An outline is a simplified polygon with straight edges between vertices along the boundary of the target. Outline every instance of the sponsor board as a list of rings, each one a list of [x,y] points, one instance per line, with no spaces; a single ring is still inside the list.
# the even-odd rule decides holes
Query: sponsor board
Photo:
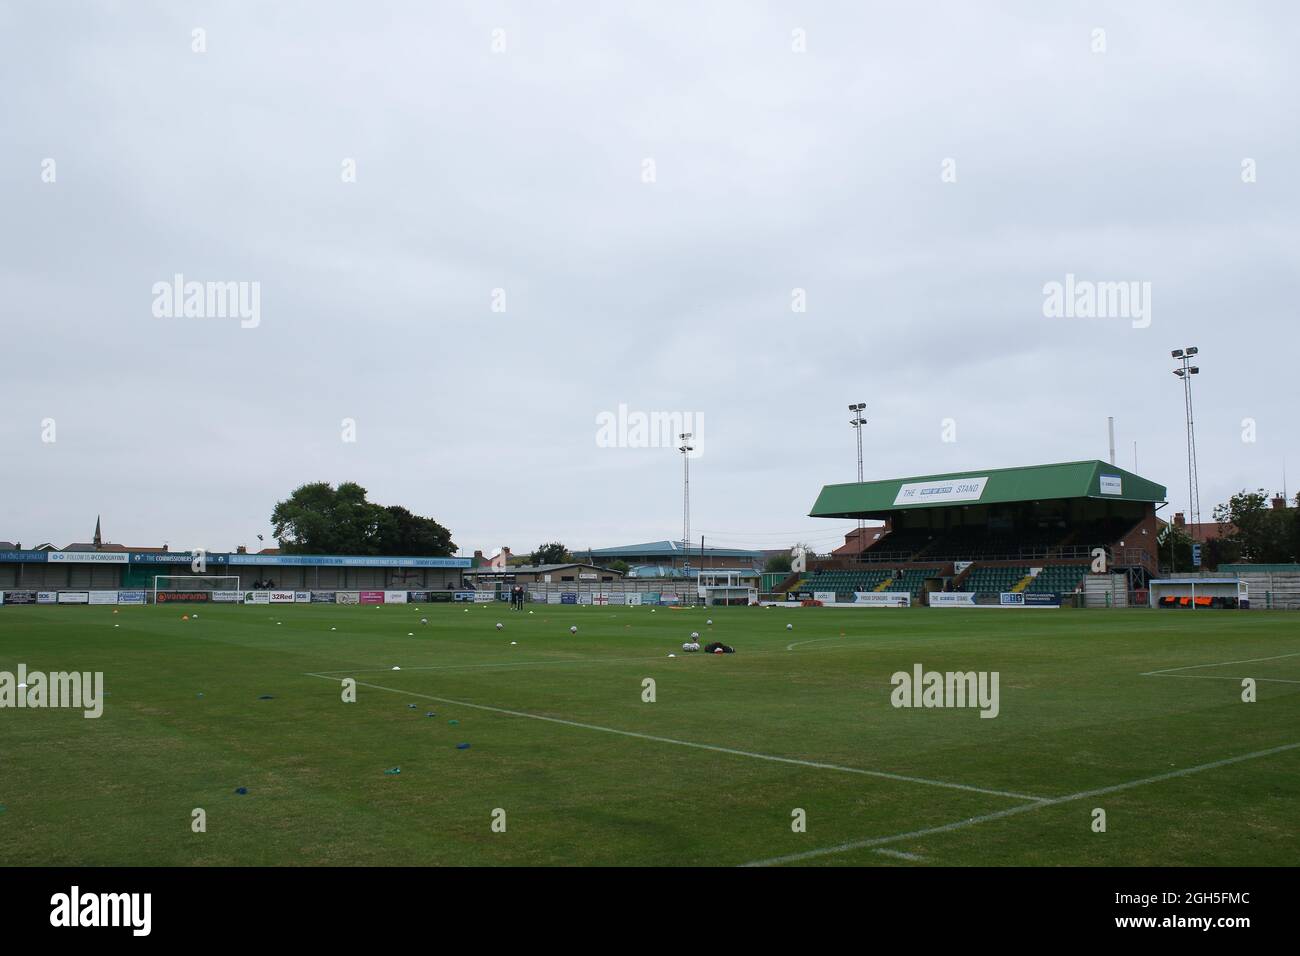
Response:
[[[404,604],[408,602],[407,592],[403,590],[401,591],[390,590],[384,592],[384,603],[389,604]]]
[[[255,591],[246,593],[245,604],[256,605],[263,605],[270,604],[270,593],[266,591]]]
[[[0,550],[0,563],[47,563],[47,552],[35,550]]]
[[[911,505],[926,505],[934,503],[969,501],[979,500],[988,480],[987,476],[965,477],[919,482],[906,483],[901,486],[894,502],[894,506]]]
[[[1027,593],[1023,594],[1025,599],[1024,606],[1043,607],[1061,607],[1061,597],[1059,593]]]
[[[230,565],[275,566],[319,566],[393,568],[397,567],[414,568],[470,568],[472,564],[471,558],[356,556],[236,554],[223,555]]]
[[[578,597],[578,603],[582,605],[593,605],[593,595],[588,592],[581,592]]]
[[[238,603],[244,598],[241,591],[223,590],[221,591],[213,591],[211,600],[215,603]]]
[[[429,601],[431,592],[427,591],[411,591],[407,592],[407,602],[421,603]]]
[[[813,596],[814,600],[820,601],[824,604],[835,603],[837,598],[837,593],[833,591],[814,591]]]
[[[36,604],[55,604],[58,600],[58,593],[53,591],[37,591]]]
[[[894,591],[876,592],[854,592],[854,605],[874,607],[911,607],[911,592],[900,592]]]
[[[496,600],[496,593],[493,591],[475,591],[473,599],[476,603],[487,603]]]
[[[336,604],[341,605],[356,605],[360,604],[360,591],[335,591]]]
[[[446,591],[435,591],[433,592],[427,592],[428,596],[425,600],[435,603],[450,603],[453,599],[453,593]]]
[[[294,603],[311,603],[312,596],[310,591],[294,591]]]
[[[88,603],[92,605],[117,605],[119,598],[118,592],[114,590],[112,591],[95,591],[89,592],[89,598]]]
[[[295,595],[293,591],[269,591],[269,603],[274,604],[290,604],[294,603]]]
[[[144,590],[120,590],[118,593],[118,605],[146,605],[148,600],[148,592]]]
[[[156,592],[155,604],[174,603],[202,603],[210,601],[213,592],[205,590],[201,591],[161,590]]]
[[[89,604],[89,592],[81,591],[74,592],[70,591],[62,591],[58,592],[57,603],[62,604]]]
[[[661,600],[661,592],[644,592],[641,596],[641,603],[648,605],[658,605]]]
[[[384,591],[359,591],[359,603],[365,605],[376,605],[384,603]]]
[[[310,594],[310,603],[327,603],[331,604],[336,603],[336,592],[332,591],[312,591]]]
[[[129,552],[130,564],[148,564],[183,565],[192,566],[196,556],[194,552],[187,551],[183,552]],[[203,552],[203,560],[208,564],[227,564],[227,555]]]
[[[5,592],[6,596],[6,601],[10,604],[35,604],[37,601],[37,591],[33,590],[10,590]]]
[[[629,593],[625,595],[625,603],[629,606],[640,606],[642,603],[642,593]]]
[[[1099,490],[1101,494],[1108,495],[1122,495],[1122,477],[1118,475],[1109,475],[1103,474],[1099,476]]]
[[[1,607],[4,603],[4,592],[0,590],[0,605]]]
[[[51,551],[46,553],[48,563],[100,563],[123,564],[129,563],[129,554],[125,552],[63,552]]]
[[[928,597],[930,607],[971,607],[976,605],[976,595],[972,592],[931,592]]]
[[[578,602],[578,595],[574,592],[562,592],[560,595],[560,603],[564,605],[576,605]]]
[[[475,591],[458,591],[453,593],[453,600],[456,602],[473,602],[475,599]]]
[[[1025,603],[1025,595],[1020,592],[1001,592],[999,596],[999,603],[1003,606],[1023,606]]]
[[[560,604],[562,595],[558,592],[547,592],[546,601],[549,604]]]

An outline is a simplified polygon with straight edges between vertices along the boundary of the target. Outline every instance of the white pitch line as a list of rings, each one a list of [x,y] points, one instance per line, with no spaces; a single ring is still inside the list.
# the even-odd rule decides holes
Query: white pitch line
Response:
[[[1139,676],[1151,676],[1171,678],[1196,679],[1211,679],[1235,681],[1240,681],[1248,678],[1217,675],[1197,675],[1162,673],[1148,673]],[[1276,682],[1292,684],[1300,684],[1300,680],[1294,680],[1273,678],[1255,677],[1250,679],[1260,682]]]
[[[1225,666],[1237,664],[1264,662],[1300,656],[1300,652],[1296,652],[1269,657],[1213,663],[1193,665],[1144,672],[1139,676],[1151,676],[1165,674],[1183,670]]]
[[[461,669],[516,667],[544,665],[579,664],[597,664],[643,662],[668,659],[662,656],[657,657],[610,659],[574,659],[447,665],[422,665],[405,667],[404,670],[418,671],[425,670]],[[392,668],[379,666],[368,667],[317,672],[309,676],[332,675],[348,675],[360,673],[388,673]]]
[[[766,866],[798,862],[823,856],[869,848],[948,832],[1042,808],[1113,793],[1145,785],[1164,781],[1300,748],[1300,741],[1264,750],[1211,762],[1129,782],[1080,792],[1061,797],[1047,799],[946,824],[883,837],[868,839],[742,864],[749,867]]]
[[[886,848],[878,848],[872,851],[881,855],[888,856],[911,861],[922,861],[924,858],[918,855]]]
[[[639,739],[779,763],[854,774],[901,782],[920,784],[1038,803],[1045,802],[1047,798],[1019,793],[984,788],[951,782],[779,756],[741,750],[624,730],[452,699],[358,681],[357,685],[388,692],[505,715],[525,718]],[[339,678],[320,673],[306,673],[307,676],[339,682]]]
[[[821,642],[846,640],[843,638],[823,638],[821,639],[812,639],[804,641],[794,642],[787,644],[786,649],[788,651],[792,650],[796,647]]]

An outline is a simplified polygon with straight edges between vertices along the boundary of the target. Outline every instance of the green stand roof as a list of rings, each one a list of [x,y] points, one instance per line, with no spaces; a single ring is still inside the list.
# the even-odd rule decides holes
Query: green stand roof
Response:
[[[980,470],[824,486],[810,512],[811,517],[882,517],[898,511],[940,507],[981,505],[1082,498],[1131,502],[1165,502],[1167,488],[1100,460],[1092,460],[1012,468]]]

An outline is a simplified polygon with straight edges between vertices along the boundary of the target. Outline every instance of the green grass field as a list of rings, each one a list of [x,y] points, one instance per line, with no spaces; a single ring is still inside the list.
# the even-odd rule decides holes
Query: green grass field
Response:
[[[68,710],[0,709],[0,865],[732,865],[767,861],[813,865],[1294,865],[1300,851],[1300,615],[1265,612],[582,608],[537,606],[522,615],[503,606],[320,607],[0,608],[0,669],[103,671],[107,698],[99,720]],[[973,709],[897,709],[890,704],[890,675],[919,663],[927,669],[1000,673],[1000,716],[985,720]],[[735,655],[683,654],[680,646],[693,629],[736,646]],[[1258,679],[1258,703],[1242,703],[1242,677]],[[343,677],[358,680],[356,703],[341,701]],[[206,811],[207,833],[191,832],[193,809]],[[1106,810],[1106,833],[1091,831],[1096,807]],[[795,808],[806,812],[806,832],[791,831]],[[655,680],[656,701],[642,701],[644,678]],[[506,832],[490,828],[496,809],[505,810]]]

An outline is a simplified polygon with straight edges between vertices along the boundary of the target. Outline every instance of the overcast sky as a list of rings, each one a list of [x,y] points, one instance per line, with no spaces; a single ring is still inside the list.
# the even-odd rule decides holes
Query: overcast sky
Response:
[[[1175,511],[1187,503],[1183,399],[1169,350],[1200,346],[1196,395],[1202,516],[1240,487],[1277,489],[1289,455],[1291,494],[1300,486],[1296,307],[1300,299],[1300,61],[1295,50],[1300,14],[1292,3],[775,3],[223,2],[2,4],[0,8],[0,375],[0,540],[86,542],[98,513],[112,542],[229,550],[267,536],[272,506],[302,482],[358,480],[378,503],[403,505],[445,523],[465,552],[560,539],[575,549],[681,537],[682,459],[673,447],[600,447],[601,413],[689,413],[701,438],[691,467],[692,532],[717,545],[830,547],[850,524],[805,517],[822,484],[853,479],[857,463],[847,404],[865,400],[868,479],[1107,457],[1106,416],[1115,415],[1119,465],[1166,485]],[[1044,286],[1070,274],[1085,281],[1151,283],[1146,317],[1047,317]],[[163,314],[154,284],[185,281],[259,284],[257,318]]]

